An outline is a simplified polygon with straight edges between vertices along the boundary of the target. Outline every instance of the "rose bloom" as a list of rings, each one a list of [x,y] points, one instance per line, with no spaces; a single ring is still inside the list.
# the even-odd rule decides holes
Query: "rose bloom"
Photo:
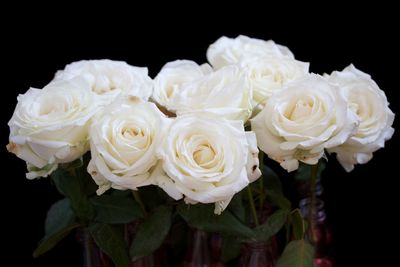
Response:
[[[339,88],[327,82],[322,76],[311,74],[306,77],[296,81],[289,83],[275,94],[269,98],[264,108],[251,122],[252,129],[256,134],[259,147],[263,151],[272,159],[280,162],[281,166],[287,170],[292,171],[298,168],[299,161],[309,164],[316,164],[320,158],[324,155],[324,149],[331,148],[343,144],[354,131],[358,122],[353,113],[348,110],[347,103]]]
[[[234,39],[223,36],[214,43],[210,45],[207,51],[207,58],[210,63],[215,69],[219,69],[225,66],[237,64],[244,60],[258,58],[266,56],[294,58],[293,54],[291,52],[287,47],[276,44],[273,40],[266,41],[254,38],[250,38],[246,36],[241,35]]]
[[[261,175],[258,165],[258,152],[255,135],[251,132],[245,132],[243,125],[240,121],[232,121],[196,114],[178,117],[174,120],[159,152],[163,163],[163,168],[173,182],[163,184],[167,191],[172,186],[185,196],[185,201],[189,203],[216,203],[215,213],[219,214],[224,210],[235,193],[239,192],[251,182],[255,180]]]
[[[147,68],[137,67],[129,65],[125,62],[121,61],[114,61],[106,59],[102,60],[84,60],[71,63],[66,66],[64,70],[58,71],[55,76],[55,80],[67,80],[76,77],[83,77],[90,84],[90,88],[95,94],[99,95],[100,99],[106,104],[108,104],[121,94],[126,95],[130,95],[139,97],[144,100],[148,100],[152,93],[153,85],[151,78],[149,77]]]
[[[91,140],[90,145],[92,158],[88,166],[88,171],[96,183],[100,188],[96,191],[100,195],[110,188],[121,189],[130,189],[135,190],[141,186],[152,184],[152,173],[157,162],[156,150],[161,144],[162,136],[168,123],[168,119],[163,115],[153,103],[143,101],[136,97],[122,97],[109,106],[98,116],[96,116],[90,130],[90,134]]]
[[[207,74],[212,73],[212,68],[207,64],[199,65],[193,61],[185,60],[175,60],[177,61],[169,62],[164,65],[154,80],[154,89],[152,97],[158,104],[165,107],[170,111],[176,111],[175,103],[174,102],[174,98],[180,91],[183,86],[188,83],[195,80],[203,77]]]
[[[329,81],[342,88],[351,111],[353,112],[360,122],[356,132],[343,144],[339,146],[331,148],[327,151],[337,153],[337,159],[347,171],[351,171],[355,164],[363,164],[369,161],[373,156],[373,152],[383,147],[385,142],[392,137],[394,130],[392,126],[395,116],[388,106],[389,104],[383,91],[379,89],[378,85],[373,81],[369,75],[357,69],[352,64],[341,72],[335,71],[328,77]]]
[[[174,97],[173,102],[177,115],[181,115],[193,113],[206,113],[216,117],[222,117],[233,120],[241,120],[246,121],[250,116],[252,109],[252,93],[249,82],[245,76],[237,66],[227,66],[193,81],[185,84]]]
[[[7,147],[8,150],[27,162],[28,168],[27,178],[32,179],[42,176],[46,176],[56,169],[58,163],[65,163],[73,161],[83,155],[89,149],[88,135],[88,131],[92,116],[98,111],[98,103],[94,94],[89,90],[82,90],[82,88],[89,88],[89,84],[85,80],[79,79],[73,79],[68,81],[61,81],[53,82],[49,84],[41,90],[32,88],[28,90],[25,94],[18,96],[18,103],[11,119],[8,123],[10,127],[10,132],[9,143]]]
[[[253,92],[253,105],[256,106],[263,107],[270,96],[282,87],[287,83],[306,76],[309,72],[309,63],[298,61],[292,58],[271,56],[265,57],[253,58],[241,61],[240,66],[245,70]]]

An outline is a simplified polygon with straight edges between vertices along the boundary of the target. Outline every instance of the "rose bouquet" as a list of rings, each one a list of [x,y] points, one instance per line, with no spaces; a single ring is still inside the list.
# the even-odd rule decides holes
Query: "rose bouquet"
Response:
[[[18,98],[18,103],[10,122],[10,137],[7,149],[27,162],[27,179],[50,176],[56,188],[65,198],[54,204],[47,213],[45,235],[33,254],[37,256],[49,250],[74,229],[83,229],[112,260],[116,266],[128,266],[140,258],[152,254],[164,243],[169,243],[171,248],[177,248],[189,227],[222,235],[221,256],[226,262],[239,256],[240,244],[252,242],[274,242],[276,235],[287,229],[281,251],[275,251],[278,266],[312,266],[315,253],[313,238],[307,234],[307,228],[312,229],[314,224],[306,218],[315,215],[316,182],[328,154],[334,154],[345,169],[350,172],[356,164],[367,163],[392,135],[394,115],[389,108],[385,94],[369,76],[351,65],[342,71],[322,76],[308,72],[309,64],[296,60],[289,49],[273,42],[240,36],[235,39],[222,37],[208,48],[207,57],[210,64],[199,65],[191,60],[179,60],[167,63],[153,80],[145,68],[134,67],[120,61],[94,60],[74,62],[56,73],[54,79],[42,89],[30,89]],[[265,155],[310,184],[310,211],[302,212],[285,197],[279,178],[266,162]]]

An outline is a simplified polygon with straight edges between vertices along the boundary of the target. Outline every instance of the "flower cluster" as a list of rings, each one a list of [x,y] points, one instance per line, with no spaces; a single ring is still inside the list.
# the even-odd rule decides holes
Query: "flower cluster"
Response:
[[[393,133],[392,125],[394,117],[384,93],[369,76],[351,65],[340,72],[336,71],[329,75],[322,76],[308,72],[309,64],[296,60],[289,48],[266,41],[240,36],[235,39],[221,37],[207,49],[207,58],[210,64],[199,65],[191,60],[179,60],[167,63],[153,80],[148,75],[147,69],[131,66],[124,62],[105,60],[76,61],[56,73],[54,80],[42,89],[30,89],[18,98],[18,103],[10,122],[10,141],[8,150],[27,162],[27,178],[45,177],[56,169],[58,164],[74,161],[90,149],[91,155],[88,171],[98,186],[97,194],[101,194],[110,188],[135,190],[139,187],[152,184],[160,187],[174,199],[185,198],[186,203],[217,203],[215,212],[220,213],[228,204],[233,195],[259,177],[258,147],[288,171],[297,170],[299,161],[315,165],[325,152],[336,153],[339,161],[347,171],[352,170],[355,164],[365,163],[372,158],[372,153],[383,146]],[[250,124],[252,131],[246,131],[244,126]]]
[[[200,65],[190,60],[178,60],[165,64],[153,80],[149,77],[147,68],[135,67],[121,61],[103,60],[85,60],[72,63],[56,73],[54,79],[42,89],[31,88],[24,94],[18,96],[18,102],[9,124],[10,130],[8,150],[27,162],[27,179],[51,176],[59,192],[66,197],[51,207],[47,215],[45,236],[33,254],[39,255],[47,251],[74,228],[83,227],[118,266],[129,266],[130,260],[151,254],[160,246],[174,224],[182,222],[202,230],[219,233],[236,247],[242,242],[266,242],[285,226],[289,242],[281,257],[281,266],[293,266],[292,257],[302,255],[298,260],[304,266],[312,266],[313,248],[305,239],[307,224],[313,233],[313,223],[304,224],[304,215],[284,196],[278,176],[262,161],[264,153],[289,172],[299,170],[295,176],[306,176],[310,183],[310,215],[316,202],[316,180],[320,173],[318,169],[321,158],[333,153],[346,171],[351,171],[355,165],[367,163],[393,134],[394,115],[384,93],[369,75],[350,65],[343,70],[321,75],[309,73],[309,63],[298,61],[287,47],[268,41],[241,36],[234,39],[222,37],[208,47],[207,54],[208,63]],[[132,242],[117,226],[124,225],[127,234],[131,223],[138,225],[138,231]],[[241,193],[247,186],[247,196]],[[199,204],[189,208],[188,204]]]

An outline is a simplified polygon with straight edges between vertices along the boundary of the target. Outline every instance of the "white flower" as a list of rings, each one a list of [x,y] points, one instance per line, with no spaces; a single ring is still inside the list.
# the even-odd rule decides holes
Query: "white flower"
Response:
[[[253,91],[253,101],[255,106],[258,105],[262,108],[265,104],[267,100],[273,93],[282,88],[282,86],[289,82],[303,77],[308,74],[309,63],[301,62],[289,57],[282,57],[271,56],[267,57],[264,57],[242,61],[240,65],[245,69]]]
[[[351,171],[355,164],[363,164],[369,161],[373,156],[373,152],[384,146],[385,141],[391,138],[394,132],[392,126],[394,119],[394,115],[388,106],[389,104],[383,91],[379,89],[378,85],[373,81],[369,75],[357,69],[352,64],[340,72],[334,71],[328,79],[331,82],[336,84],[344,90],[347,101],[351,110],[360,121],[360,124],[356,132],[342,145],[330,149],[327,151],[337,153],[337,159],[347,171]]]
[[[86,152],[89,147],[88,136],[88,131],[92,116],[97,112],[98,106],[94,95],[88,90],[81,90],[81,88],[86,88],[90,86],[82,79],[72,79],[74,80],[52,82],[41,90],[32,88],[23,95],[18,95],[18,103],[11,119],[9,122],[10,132],[8,150],[27,162],[28,166],[28,171],[27,178],[32,179],[41,176],[46,176],[56,169],[58,163],[64,163],[72,161],[78,158]]]
[[[287,47],[275,44],[272,40],[266,41],[259,39],[251,38],[241,35],[234,39],[223,36],[214,43],[210,45],[207,51],[207,58],[211,65],[216,69],[229,65],[240,63],[243,60],[267,56],[294,58],[293,54],[291,52]]]
[[[88,166],[88,171],[99,187],[97,193],[100,195],[110,188],[136,190],[137,187],[151,184],[151,177],[152,171],[157,163],[156,150],[160,145],[163,134],[168,123],[168,119],[161,113],[153,103],[143,101],[136,97],[130,96],[130,97],[118,99],[104,110],[100,115],[95,118],[90,130],[90,134],[91,140],[90,145],[92,158]]]
[[[212,68],[208,64],[204,64],[200,66],[193,61],[185,60],[175,60],[177,61],[170,62],[164,65],[154,80],[154,89],[152,97],[159,104],[165,107],[171,111],[175,111],[174,98],[179,93],[182,86],[189,82],[193,81],[202,77],[207,74],[212,72]]]
[[[245,132],[243,125],[240,121],[232,121],[204,116],[199,114],[194,114],[176,118],[171,125],[169,134],[166,136],[160,151],[160,156],[163,161],[163,168],[173,181],[167,187],[173,186],[185,196],[185,201],[189,203],[216,203],[215,213],[220,213],[227,206],[233,195],[248,185],[250,181],[256,180],[261,174],[258,168],[258,152],[255,135],[251,132]]]
[[[237,66],[228,66],[186,84],[180,89],[179,93],[174,96],[174,107],[178,115],[181,115],[194,112],[199,112],[213,114],[213,116],[222,117],[229,119],[246,121],[251,114],[252,106],[251,100],[252,94],[249,83],[244,75]]]
[[[120,61],[106,60],[84,60],[71,63],[66,66],[64,70],[56,72],[55,80],[67,80],[76,77],[82,77],[87,80],[92,91],[99,96],[104,103],[108,104],[114,100],[119,94],[137,96],[144,100],[148,100],[152,93],[153,85],[151,78],[149,77],[147,68],[136,67],[128,65],[126,62]]]
[[[277,92],[269,98],[263,110],[251,121],[252,129],[257,135],[258,146],[271,158],[281,163],[281,166],[289,171],[297,170],[298,166],[298,160],[308,164],[316,164],[323,155],[325,148],[331,148],[343,144],[354,131],[357,124],[357,120],[353,113],[348,110],[346,101],[337,87],[328,83],[323,77],[311,73],[309,76],[287,84],[284,88]]]

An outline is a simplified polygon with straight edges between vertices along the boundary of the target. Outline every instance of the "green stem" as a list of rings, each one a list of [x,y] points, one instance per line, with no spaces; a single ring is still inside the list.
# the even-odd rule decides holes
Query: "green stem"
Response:
[[[265,197],[264,186],[264,178],[262,175],[259,179],[260,194],[260,198],[259,202],[260,206],[260,211],[264,210],[263,209]],[[262,166],[264,159],[264,153],[260,151],[259,158],[259,165]]]
[[[147,216],[147,214],[148,214],[144,205],[142,201],[140,196],[139,191],[132,190],[132,194],[135,200],[139,205],[145,216]]]
[[[252,192],[249,184],[247,187],[248,196],[250,205],[250,206],[252,213],[255,225],[257,226],[259,225],[257,213],[254,201]]]
[[[310,188],[310,204],[309,215],[309,219],[311,234],[311,240],[313,243],[316,239],[315,233],[314,228],[315,230],[315,224],[314,219],[316,212],[316,188],[317,180],[318,166],[318,162],[317,164],[311,166]]]

